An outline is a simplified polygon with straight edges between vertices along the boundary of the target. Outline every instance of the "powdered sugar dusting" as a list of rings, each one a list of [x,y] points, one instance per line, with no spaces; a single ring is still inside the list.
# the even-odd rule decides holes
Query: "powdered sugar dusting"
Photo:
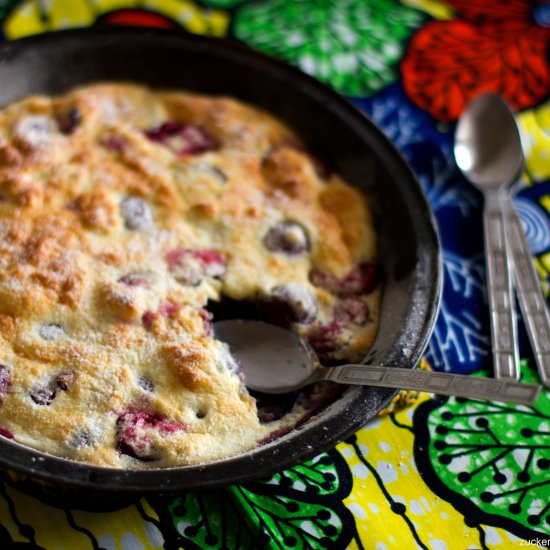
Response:
[[[41,338],[47,341],[53,341],[57,340],[66,336],[65,330],[61,325],[53,323],[45,324],[40,326],[38,330],[39,334]]]
[[[50,117],[43,115],[29,115],[18,121],[15,127],[15,134],[33,147],[38,147],[47,143],[50,142],[57,130],[56,122]]]

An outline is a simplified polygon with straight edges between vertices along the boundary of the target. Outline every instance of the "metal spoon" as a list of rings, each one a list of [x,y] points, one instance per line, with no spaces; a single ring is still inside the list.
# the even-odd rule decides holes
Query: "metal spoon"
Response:
[[[523,229],[519,215],[512,199],[511,192],[503,193],[502,199],[505,208],[507,240],[512,252],[514,277],[520,309],[524,320],[540,378],[543,385],[550,387],[550,315],[527,241]],[[524,159],[519,130],[513,113],[503,99],[497,95],[491,95],[489,99],[495,106],[500,102],[500,108],[508,112],[510,138],[513,142],[521,158],[523,167]],[[511,183],[516,183],[518,174]]]
[[[469,398],[499,401],[529,405],[534,402],[540,389],[538,385],[520,383],[510,380],[500,380],[394,367],[351,364],[335,367],[322,367],[313,349],[297,334],[268,323],[250,320],[228,320],[215,323],[214,328],[216,337],[228,344],[232,352],[239,362],[248,388],[266,393],[277,394],[291,392],[318,381],[327,380],[343,384],[374,386],[421,391],[444,395],[451,395]]]
[[[527,332],[541,381],[544,386],[550,387],[550,315],[537,274],[518,214],[511,198],[507,196],[504,200],[507,211],[507,234],[512,251],[515,280],[520,308],[527,330]]]
[[[474,101],[466,111],[460,121],[456,136],[455,155],[459,166],[472,182],[484,185],[480,178],[504,183],[500,197],[501,204],[504,210],[504,224],[506,235],[506,247],[511,253],[513,261],[513,270],[519,304],[526,327],[541,381],[545,386],[550,387],[550,315],[523,230],[520,219],[508,188],[515,183],[524,163],[524,159],[519,131],[513,114],[504,100],[496,94],[484,94]],[[500,135],[500,140],[494,141],[485,132],[490,132]],[[491,126],[492,130],[482,129]]]
[[[523,155],[514,119],[510,120],[509,109],[493,94],[485,94],[473,101],[466,109],[460,119],[456,130],[454,152],[456,163],[465,175],[484,195],[484,235],[490,314],[491,336],[495,378],[520,379],[516,320],[511,261],[507,254],[507,234],[502,193],[505,188],[515,181],[523,163]]]

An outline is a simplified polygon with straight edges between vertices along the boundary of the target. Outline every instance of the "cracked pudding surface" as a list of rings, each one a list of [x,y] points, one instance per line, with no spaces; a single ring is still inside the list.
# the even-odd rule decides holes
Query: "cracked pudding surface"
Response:
[[[114,468],[162,468],[209,462],[238,454],[279,437],[317,412],[339,392],[332,383],[320,383],[294,395],[276,398],[249,394],[229,349],[213,337],[212,323],[229,300],[236,317],[252,308],[258,317],[288,327],[304,336],[329,365],[362,359],[376,335],[381,288],[375,227],[365,198],[304,147],[294,133],[273,116],[232,99],[175,92],[158,93],[138,85],[119,83],[85,86],[60,97],[30,97],[0,110],[0,435],[52,455]]]

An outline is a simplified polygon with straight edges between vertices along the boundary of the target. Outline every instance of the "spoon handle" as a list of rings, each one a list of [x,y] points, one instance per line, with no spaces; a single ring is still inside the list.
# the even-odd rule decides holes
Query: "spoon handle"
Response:
[[[495,379],[511,379],[518,380],[520,376],[515,306],[513,289],[511,261],[507,256],[507,245],[506,228],[503,207],[499,190],[495,189],[486,191],[484,196],[485,200],[483,216],[484,226],[485,251],[490,313],[491,339],[493,354]]]
[[[474,399],[479,399],[529,405],[533,404],[541,388],[539,385],[527,384],[504,379],[480,378],[472,376],[403,368],[350,364],[337,367],[326,368],[327,374],[322,378],[344,384],[363,385],[429,392],[435,394],[455,396]]]
[[[511,248],[514,262],[514,271],[519,303],[542,384],[550,388],[550,316],[527,242],[516,209],[510,196],[505,196],[504,201],[507,212],[507,228],[508,242]]]

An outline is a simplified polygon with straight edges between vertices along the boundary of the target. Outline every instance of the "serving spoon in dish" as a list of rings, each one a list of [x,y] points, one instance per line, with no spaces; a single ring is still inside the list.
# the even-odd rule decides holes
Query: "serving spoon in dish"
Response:
[[[529,405],[535,401],[542,386],[522,383],[507,379],[481,378],[454,374],[404,368],[358,364],[348,364],[336,367],[326,367],[321,365],[314,350],[297,334],[272,324],[254,320],[227,320],[214,323],[215,336],[227,344],[241,366],[246,386],[250,389],[269,394],[280,394],[295,391],[313,383],[325,380],[348,385],[359,385],[421,391],[437,394]]]
[[[486,257],[491,315],[492,344],[497,378],[519,378],[518,356],[513,287],[514,281],[520,307],[542,384],[550,388],[550,316],[520,220],[511,197],[510,188],[517,180],[524,163],[524,158],[520,135],[513,113],[503,99],[498,94],[488,93],[480,96],[469,104],[458,123],[455,139],[455,158],[458,166],[470,181],[483,191],[485,199],[484,218]]]

